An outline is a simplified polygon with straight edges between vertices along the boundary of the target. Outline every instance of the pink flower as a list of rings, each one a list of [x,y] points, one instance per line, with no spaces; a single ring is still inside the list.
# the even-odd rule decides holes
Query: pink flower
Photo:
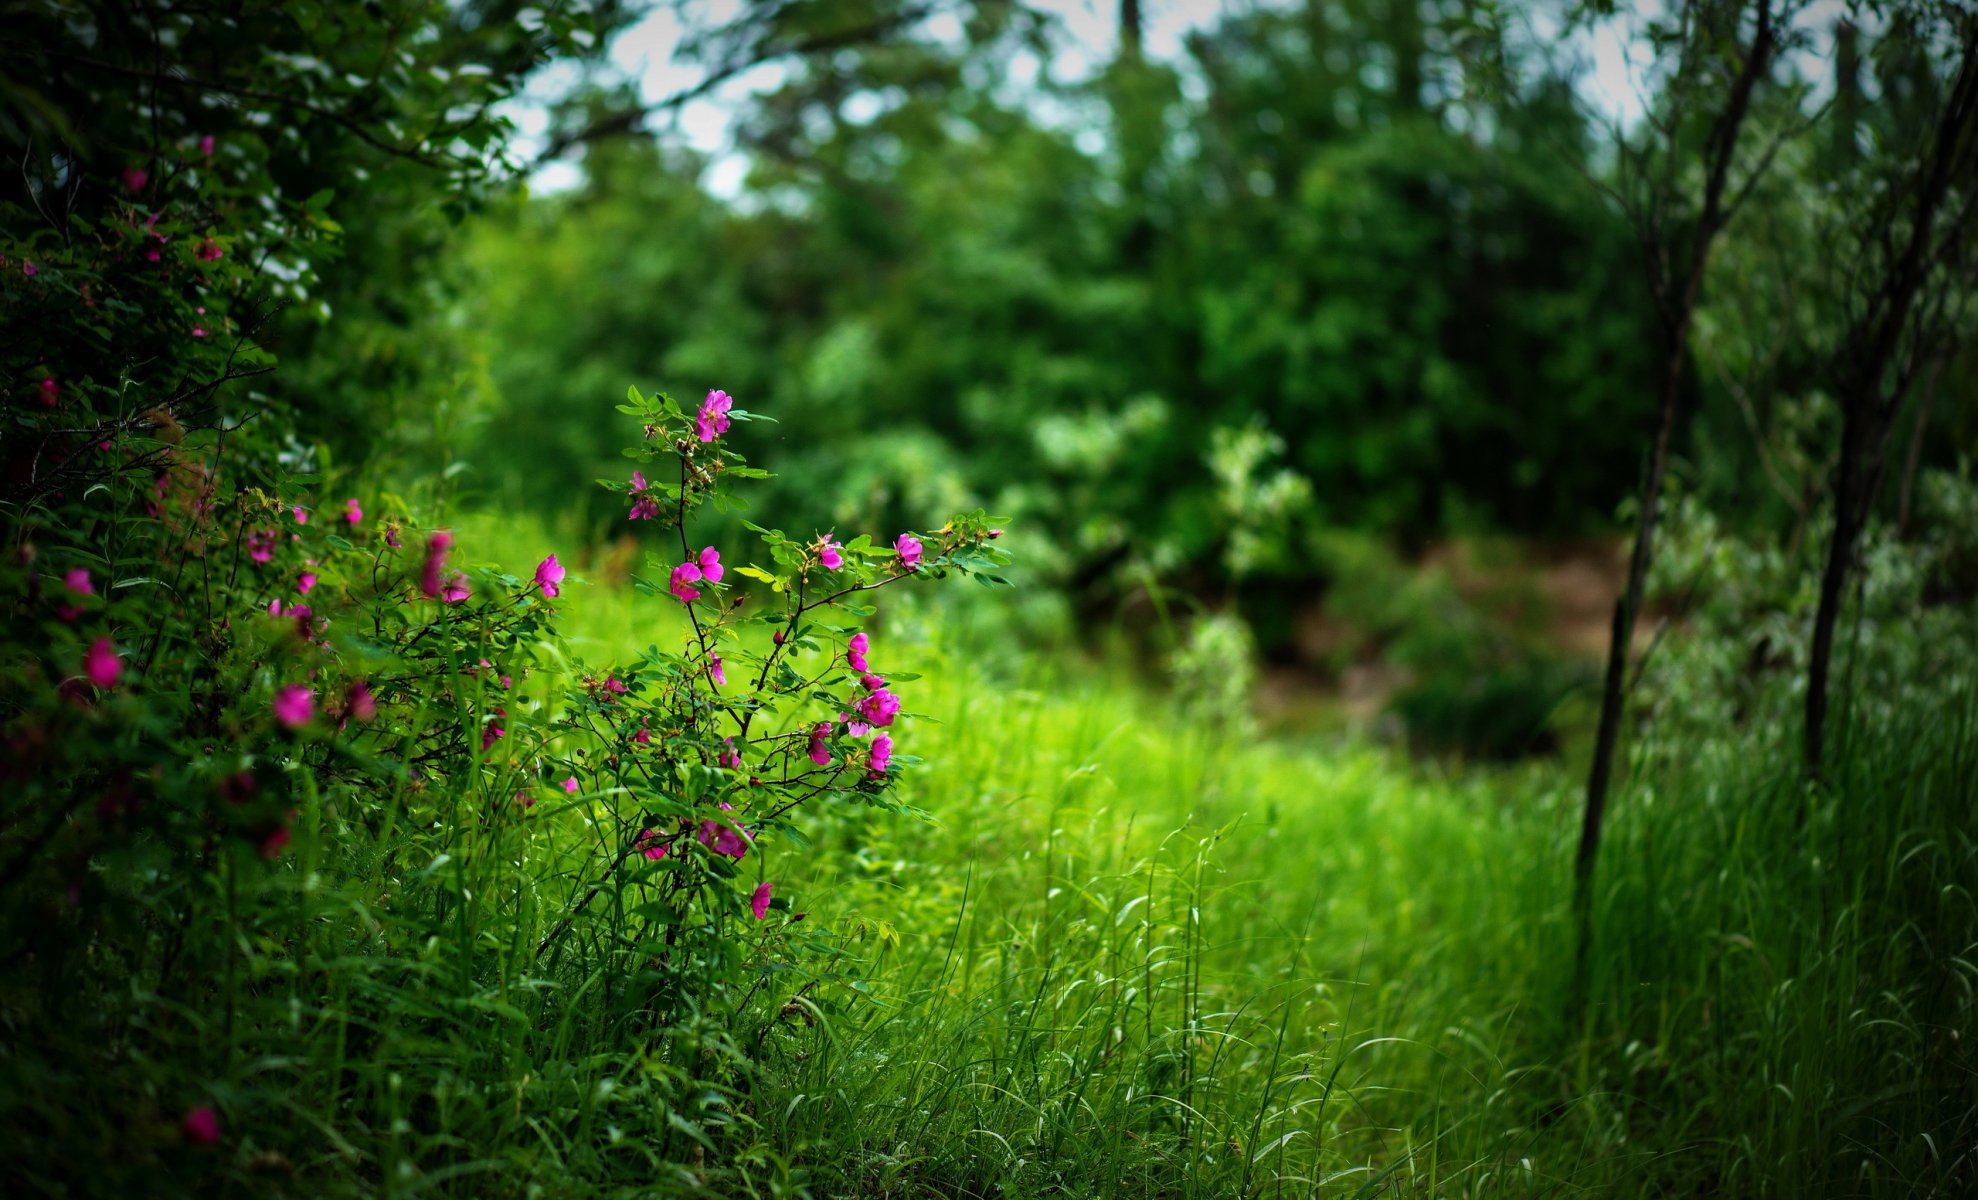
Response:
[[[401,548],[401,543],[396,526],[387,526],[385,533],[385,539],[386,543],[390,548],[395,549]]]
[[[491,721],[484,727],[481,748],[484,755],[498,739],[505,737],[506,731],[497,721],[506,717],[505,709],[497,707],[495,711],[496,721]]]
[[[725,824],[712,820],[705,820],[700,823],[697,838],[702,844],[708,846],[715,854],[730,857],[738,860],[744,857],[750,844],[747,834]],[[732,805],[724,803],[720,807],[725,811],[732,810]]]
[[[471,597],[471,589],[466,574],[456,571],[448,575],[439,597],[444,603],[458,603]]]
[[[880,733],[873,739],[868,758],[868,771],[873,776],[883,775],[888,769],[893,748],[893,739],[889,734]]]
[[[832,728],[832,722],[824,721],[815,726],[809,737],[808,756],[813,763],[820,766],[829,764],[831,757],[826,742]]]
[[[258,563],[266,563],[271,560],[276,542],[276,532],[271,529],[257,529],[249,532],[246,539],[247,548],[251,559]]]
[[[646,493],[648,485],[641,471],[635,469],[630,482],[630,491],[634,498],[633,506],[628,515],[629,520],[656,519],[659,514],[657,499]]]
[[[358,500],[354,497],[346,500],[346,511],[345,516],[348,524],[354,527],[362,521],[364,516]]]
[[[900,558],[903,566],[909,571],[916,570],[920,564],[923,556],[923,548],[921,542],[911,534],[903,533],[896,538],[894,547]]]
[[[441,530],[434,533],[429,540],[422,572],[421,589],[425,596],[432,599],[440,598],[444,584],[442,569],[453,539],[449,531]]]
[[[308,521],[308,513],[302,506],[293,506],[291,510],[293,518],[296,524],[301,525],[306,525]]]
[[[42,401],[45,407],[52,408],[56,407],[59,393],[59,384],[54,378],[45,376],[39,382],[38,386],[42,396]]]
[[[183,1138],[191,1144],[202,1146],[216,1145],[220,1139],[220,1128],[217,1114],[211,1106],[201,1104],[187,1112],[183,1118],[180,1127]]]
[[[122,170],[121,180],[126,189],[133,192],[142,191],[148,181],[148,172],[141,167],[127,166]]]
[[[367,683],[361,679],[352,683],[348,695],[347,707],[349,714],[361,722],[368,723],[376,718],[376,700]]]
[[[573,776],[566,779],[561,785],[566,792],[570,794],[576,794],[580,789],[580,782]]]
[[[289,728],[298,728],[309,723],[313,717],[313,692],[307,686],[290,684],[278,688],[273,698],[273,710],[278,722]]]
[[[668,847],[657,830],[643,829],[634,847],[648,860],[657,861],[664,858],[668,852]]]
[[[22,261],[22,271],[24,276],[31,277],[38,275],[39,271],[35,264],[24,259]]]
[[[192,337],[197,338],[203,338],[208,336],[208,332],[196,322],[190,332]]]
[[[723,739],[724,748],[719,754],[717,760],[720,766],[730,769],[740,769],[742,762],[740,754],[734,747],[734,738],[730,736]]]
[[[717,654],[710,653],[709,676],[716,685],[724,686],[728,683],[721,657]]]
[[[555,555],[551,554],[540,563],[535,572],[535,580],[546,598],[554,598],[560,595],[560,584],[566,575],[566,570],[559,564]]]
[[[602,686],[605,691],[613,695],[623,695],[628,689],[627,685],[613,677],[607,677]]]
[[[822,566],[829,570],[838,570],[843,567],[844,561],[841,544],[835,541],[823,540],[818,549],[819,560]]]
[[[90,573],[86,568],[74,568],[67,572],[64,578],[64,585],[67,590],[79,596],[93,595],[94,591]]]
[[[718,551],[710,546],[703,549],[696,559],[680,564],[671,572],[671,592],[684,602],[691,602],[700,598],[701,592],[691,585],[704,581],[710,584],[718,583],[725,573]]]
[[[859,683],[868,690],[877,690],[885,687],[886,682],[884,678],[868,672],[861,675]]]
[[[700,441],[704,443],[711,442],[731,428],[731,421],[728,414],[732,406],[732,400],[724,390],[710,390],[695,419],[695,429]]]
[[[534,798],[524,791],[517,791],[515,798],[518,804],[525,809],[532,807],[535,802]]]
[[[108,689],[116,683],[121,673],[122,663],[109,638],[99,638],[90,646],[85,659],[85,668],[88,679],[98,688]]]
[[[755,918],[759,920],[766,918],[770,905],[773,888],[772,884],[768,882],[763,882],[755,889],[750,898],[750,906]]]
[[[291,830],[284,824],[276,828],[263,839],[260,845],[260,851],[264,858],[272,860],[278,857],[282,850],[291,839]]]
[[[215,148],[215,139],[213,135],[209,134],[201,137],[198,142],[199,149],[204,156],[211,157]]]
[[[883,727],[890,726],[902,707],[901,702],[896,695],[882,688],[871,692],[859,700],[857,707],[860,713],[873,725]]]
[[[854,737],[862,737],[871,731],[871,725],[857,718],[841,712],[838,719],[844,723],[847,734]]]
[[[305,595],[311,591],[317,582],[318,576],[312,572],[303,572],[298,579],[298,589],[300,593]]]
[[[864,631],[853,634],[849,641],[847,651],[847,664],[851,669],[863,672],[868,670],[867,656],[869,649],[869,637]]]
[[[700,599],[701,592],[691,585],[702,580],[702,575],[698,566],[691,561],[676,566],[671,573],[670,590],[674,596],[684,602],[690,602]]]
[[[215,261],[224,257],[225,253],[220,247],[214,238],[208,236],[195,252],[195,257],[201,261]]]
[[[650,744],[651,736],[649,728],[643,724],[635,733],[632,739],[634,743],[642,745]]]

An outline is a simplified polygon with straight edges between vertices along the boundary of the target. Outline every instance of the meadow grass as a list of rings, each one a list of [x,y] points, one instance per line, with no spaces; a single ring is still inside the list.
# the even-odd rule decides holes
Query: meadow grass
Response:
[[[1602,861],[1586,1011],[1566,1010],[1572,947],[1567,863],[1577,827],[1577,779],[1553,763],[1515,770],[1436,770],[1364,744],[1264,740],[1195,720],[1121,672],[999,646],[994,607],[894,605],[881,628],[915,647],[903,751],[926,759],[903,796],[932,820],[823,813],[810,849],[767,847],[769,870],[841,947],[858,987],[796,991],[760,1037],[750,1121],[764,1177],[852,1195],[1429,1195],[1950,1193],[1971,1179],[1972,1081],[1973,803],[1978,772],[1970,681],[1951,681],[1927,711],[1866,712],[1824,787],[1802,785],[1785,742],[1760,728],[1696,746],[1684,763],[1630,781]],[[625,592],[602,591],[570,616],[575,645],[643,644]]]
[[[257,1195],[1070,1197],[1954,1195],[1972,1188],[1974,970],[1978,721],[1970,678],[1945,679],[1899,706],[1861,703],[1822,785],[1801,782],[1786,737],[1763,724],[1647,755],[1620,791],[1597,882],[1587,1006],[1569,1012],[1577,776],[1556,763],[1486,769],[1424,764],[1362,741],[1255,736],[1243,720],[1188,717],[1135,671],[1009,638],[1007,608],[891,598],[875,623],[875,651],[909,703],[898,752],[919,760],[899,796],[927,819],[839,804],[804,816],[801,840],[766,834],[742,866],[793,906],[733,934],[754,982],[658,1019],[652,996],[669,985],[641,867],[607,871],[624,797],[587,791],[515,810],[507,780],[471,790],[405,776],[356,812],[303,795],[294,850],[271,871],[251,853],[226,855],[182,886],[212,889],[198,925],[124,937],[129,959],[77,973],[59,955],[105,953],[60,937],[60,914],[7,978],[6,1177],[25,1190]],[[681,633],[666,601],[597,582],[567,589],[562,651],[547,649],[507,702],[554,704],[580,662],[602,669]],[[190,1095],[217,1103],[227,1124],[223,1152],[177,1144],[172,1123]],[[540,532],[465,525],[462,544],[491,546],[511,570],[542,553]],[[102,874],[146,869],[140,848]]]

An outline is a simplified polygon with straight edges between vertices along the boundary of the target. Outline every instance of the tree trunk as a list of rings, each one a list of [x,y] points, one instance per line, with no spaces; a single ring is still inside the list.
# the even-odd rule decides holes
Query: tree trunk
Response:
[[[1625,702],[1631,642],[1653,556],[1660,500],[1686,360],[1687,340],[1713,243],[1725,220],[1723,201],[1735,152],[1757,82],[1764,75],[1773,43],[1770,0],[1758,0],[1756,31],[1721,112],[1714,121],[1705,145],[1705,182],[1703,200],[1684,272],[1674,289],[1662,289],[1666,341],[1656,429],[1640,492],[1638,517],[1625,588],[1616,603],[1603,687],[1602,702],[1575,865],[1574,902],[1578,928],[1575,968],[1568,999],[1569,1018],[1576,1017],[1584,1006],[1592,932],[1592,884]]]
[[[1887,265],[1873,296],[1847,338],[1836,391],[1843,410],[1843,431],[1834,489],[1835,518],[1812,633],[1804,713],[1803,758],[1806,774],[1817,777],[1823,769],[1832,643],[1859,534],[1864,527],[1885,465],[1888,440],[1909,381],[1909,367],[1900,365],[1912,311],[1935,263],[1962,246],[1969,209],[1962,210],[1939,242],[1936,217],[1953,181],[1969,164],[1974,131],[1978,129],[1978,25],[1965,30],[1958,76],[1942,111],[1918,174],[1905,181],[1915,203],[1906,244]]]

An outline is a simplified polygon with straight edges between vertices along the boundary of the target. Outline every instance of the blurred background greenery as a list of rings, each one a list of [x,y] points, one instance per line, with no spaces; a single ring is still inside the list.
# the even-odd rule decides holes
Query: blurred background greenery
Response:
[[[538,183],[428,248],[396,230],[427,227],[423,214],[380,212],[361,274],[389,320],[350,323],[291,385],[347,458],[389,454],[478,507],[533,514],[622,572],[632,560],[611,495],[572,482],[620,475],[624,383],[693,396],[718,386],[780,422],[752,452],[779,475],[765,505],[849,530],[901,528],[977,504],[1010,518],[1032,634],[1072,621],[1187,658],[1195,620],[1261,674],[1264,709],[1295,725],[1346,719],[1428,747],[1495,759],[1551,750],[1575,736],[1622,574],[1620,541],[1653,422],[1659,339],[1641,213],[1628,206],[1620,164],[1658,138],[1654,74],[1618,72],[1597,51],[1646,53],[1646,25],[1622,9],[1347,0],[1220,5],[840,2],[613,9],[616,49],[535,89],[520,107]],[[1839,416],[1821,374],[1846,308],[1823,303],[1845,168],[1944,85],[1937,66],[1901,46],[1835,63],[1853,9],[1796,8],[1793,50],[1752,115],[1751,161],[1776,140],[1711,264],[1683,378],[1672,487],[1725,538],[1787,546],[1782,580],[1814,568]],[[1966,355],[1944,355],[1915,425],[1908,475],[1960,471],[1978,433]],[[1655,576],[1651,617],[1682,617],[1691,579]],[[683,85],[654,97],[636,55],[658,55]],[[723,114],[715,148],[679,117],[697,104]]]

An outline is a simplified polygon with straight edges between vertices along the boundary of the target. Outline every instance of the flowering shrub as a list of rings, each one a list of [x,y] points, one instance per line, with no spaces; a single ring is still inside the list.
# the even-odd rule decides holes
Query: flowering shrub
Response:
[[[636,664],[582,676],[559,726],[578,755],[556,763],[608,809],[606,832],[588,869],[598,879],[540,945],[547,953],[567,936],[595,898],[608,891],[637,918],[630,936],[654,950],[649,972],[656,1012],[670,1016],[685,1006],[700,1010],[736,980],[738,970],[790,970],[788,929],[804,918],[779,880],[763,839],[771,833],[804,845],[795,819],[808,804],[853,802],[898,812],[891,794],[902,770],[918,761],[903,748],[904,701],[895,688],[917,677],[885,668],[883,652],[856,622],[872,614],[866,595],[896,584],[960,574],[1000,584],[993,570],[1009,561],[984,513],[960,514],[936,531],[900,533],[885,545],[864,534],[842,541],[830,532],[800,538],[744,521],[761,544],[762,561],[738,564],[738,549],[695,544],[692,517],[705,505],[738,507],[735,484],[766,476],[735,451],[727,436],[734,424],[755,418],[715,390],[691,413],[665,394],[646,398],[635,386],[621,410],[641,421],[644,437],[626,453],[638,463],[627,482],[605,484],[627,496],[626,520],[656,522],[668,547],[653,560],[667,583],[641,581],[641,590],[684,615],[688,632],[678,650],[652,649]],[[737,928],[772,919],[784,915],[773,931],[738,940]]]

